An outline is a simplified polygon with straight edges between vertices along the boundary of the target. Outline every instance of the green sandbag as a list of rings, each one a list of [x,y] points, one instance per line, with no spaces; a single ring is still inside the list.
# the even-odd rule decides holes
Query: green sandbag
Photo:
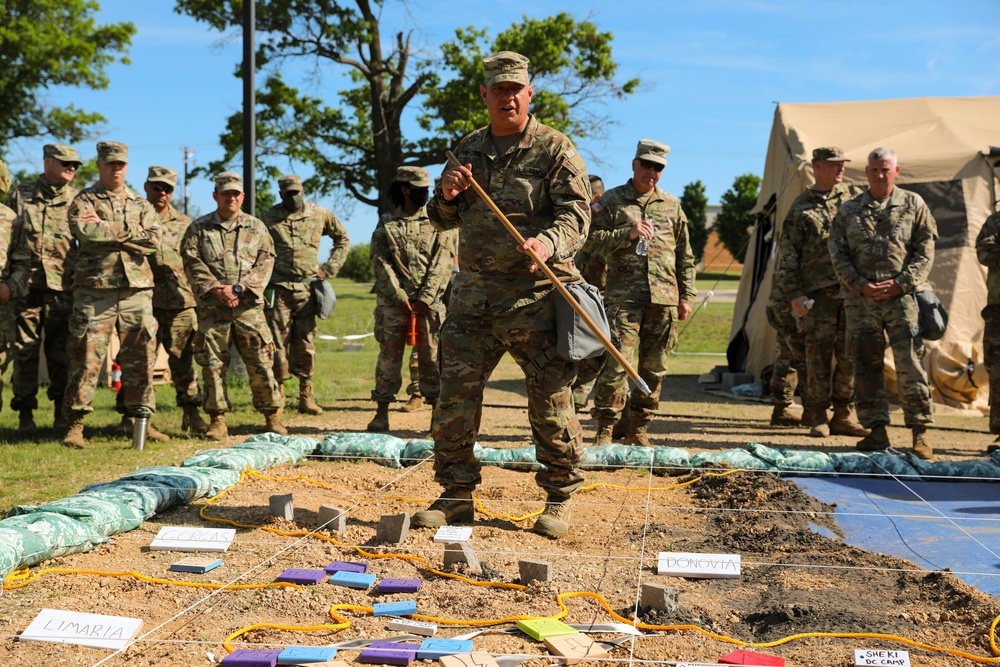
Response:
[[[481,448],[477,455],[478,460],[484,465],[502,467],[514,470],[535,470],[544,469],[543,465],[537,462],[535,449],[533,445],[519,448]]]
[[[699,452],[690,457],[691,466],[697,468],[706,463],[727,463],[736,468],[758,470],[777,471],[774,466],[756,457],[746,450],[740,449],[733,449],[720,452]]]
[[[148,516],[175,506],[183,501],[183,494],[176,488],[148,480],[136,480],[130,481],[117,480],[110,482],[98,483],[85,487],[79,494],[91,495],[130,506]]]
[[[301,436],[284,436],[274,433],[268,432],[268,433],[252,435],[245,440],[241,444],[245,445],[253,443],[272,443],[282,445],[298,452],[298,458],[310,455],[317,449],[320,442],[312,438]]]
[[[875,452],[867,453],[853,452],[851,453],[833,453],[829,455],[837,473],[872,475],[918,476],[917,470],[903,458],[883,452]]]
[[[44,540],[35,533],[20,526],[16,527],[4,520],[0,522],[0,579],[20,567],[25,561],[38,562],[44,559],[50,550]]]
[[[238,471],[245,471],[247,467],[258,470],[268,468],[267,462],[274,460],[266,451],[249,449],[238,450],[231,448],[203,450],[180,463],[182,467],[204,467],[226,469]]]
[[[830,457],[826,452],[813,451],[791,450],[783,448],[773,448],[756,443],[748,443],[745,448],[756,457],[773,466],[783,473],[832,473],[835,469]]]
[[[179,490],[182,500],[187,501],[198,498],[216,495],[224,489],[238,482],[240,476],[238,471],[217,468],[156,466],[142,469],[120,479],[124,481],[143,480],[155,482]]]
[[[89,494],[78,494],[38,506],[19,505],[12,508],[7,516],[18,516],[48,512],[64,515],[75,519],[88,526],[95,532],[105,537],[137,528],[148,517],[133,507],[97,497]]]
[[[400,459],[402,464],[406,466],[414,465],[427,458],[433,456],[434,442],[431,440],[412,440],[407,442]]]
[[[299,448],[285,444],[254,441],[256,442],[247,442],[234,445],[229,449],[240,451],[239,450],[258,452],[265,454],[268,458],[263,467],[272,467],[281,463],[297,463],[302,460],[303,454]]]
[[[987,478],[991,479],[1000,478],[1000,467],[991,458],[962,460],[956,461],[945,460],[930,462],[924,461],[916,457],[912,452],[906,451],[901,453],[908,463],[913,466],[920,475],[926,477],[950,477],[969,478],[969,481],[979,481],[975,478]]]
[[[326,436],[319,444],[316,454],[322,457],[329,457],[335,459],[367,459],[379,464],[394,468],[403,467],[400,459],[406,446],[406,441],[388,434],[374,433],[336,433]]]
[[[65,515],[46,512],[40,512],[21,516],[9,517],[2,522],[6,526],[28,530],[38,536],[45,546],[42,552],[24,553],[20,565],[24,567],[31,566],[48,559],[87,551],[95,546],[109,541],[107,537],[97,534],[94,529],[79,521]]]
[[[642,447],[612,444],[589,447],[584,450],[584,461],[581,466],[583,469],[596,470],[605,470],[626,467],[652,467],[654,474],[660,475],[681,474],[690,470],[690,461],[687,451],[673,447]]]

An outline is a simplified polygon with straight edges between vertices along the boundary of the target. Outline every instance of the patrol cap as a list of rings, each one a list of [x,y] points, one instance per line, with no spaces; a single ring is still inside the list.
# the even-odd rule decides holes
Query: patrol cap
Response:
[[[664,165],[667,165],[666,155],[670,152],[670,146],[648,139],[640,139],[637,145],[635,159],[648,161]]]
[[[833,146],[816,148],[812,152],[812,160],[814,161],[847,162],[849,159],[845,157],[843,149]]]
[[[416,187],[431,187],[430,175],[428,171],[420,167],[414,166],[401,166],[396,169],[395,181],[407,183]]]
[[[83,162],[79,159],[77,151],[73,148],[69,146],[60,144],[47,144],[43,146],[43,157],[50,157],[63,162],[73,162],[80,166]]]
[[[102,141],[97,144],[97,159],[102,162],[106,163],[118,161],[127,163],[127,158],[128,148],[127,144],[111,141]]]
[[[303,187],[302,178],[297,175],[285,175],[278,179],[279,192],[283,193],[292,190],[303,191]]]
[[[487,88],[502,82],[515,82],[526,86],[530,84],[528,72],[529,59],[522,55],[511,51],[502,51],[483,59],[485,73],[484,84]]]
[[[241,193],[244,191],[242,179],[238,173],[225,171],[218,174],[214,177],[215,187],[215,192],[236,191]]]
[[[158,182],[167,184],[176,187],[177,173],[175,170],[164,166],[150,166],[148,170],[147,182]]]

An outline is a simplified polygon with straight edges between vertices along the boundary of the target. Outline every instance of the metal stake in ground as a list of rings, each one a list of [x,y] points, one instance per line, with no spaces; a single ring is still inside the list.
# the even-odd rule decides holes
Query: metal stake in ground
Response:
[[[592,319],[551,270],[531,248],[525,246],[525,239],[473,177],[470,181],[472,187],[479,196],[487,205],[553,285],[559,293],[569,304],[587,325],[613,358],[626,372],[629,377],[636,383],[637,387],[647,395],[651,394],[648,384],[643,380],[627,360],[600,329]],[[451,151],[446,151],[446,157],[453,166],[459,167],[463,166]]]

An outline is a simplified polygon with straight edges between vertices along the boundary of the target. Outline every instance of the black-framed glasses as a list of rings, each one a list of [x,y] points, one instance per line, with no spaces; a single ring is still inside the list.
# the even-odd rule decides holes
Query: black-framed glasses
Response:
[[[649,169],[653,170],[658,173],[664,169],[664,165],[659,163],[654,162],[642,159],[640,159],[639,162],[641,167],[645,169]]]
[[[64,169],[74,170],[74,171],[78,169],[79,164],[75,162],[60,161],[61,165]]]
[[[150,188],[154,191],[159,193],[163,193],[170,194],[174,192],[174,187],[167,184],[159,183],[150,183]]]

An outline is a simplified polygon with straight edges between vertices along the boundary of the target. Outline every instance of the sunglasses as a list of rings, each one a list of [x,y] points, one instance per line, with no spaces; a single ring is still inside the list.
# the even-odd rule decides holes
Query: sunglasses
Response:
[[[664,169],[664,165],[650,161],[641,159],[639,161],[641,167],[648,170],[653,170],[658,173]]]
[[[78,169],[78,163],[74,162],[60,161],[61,165],[64,169],[72,170],[74,171]]]
[[[159,193],[163,193],[170,194],[174,192],[174,187],[166,184],[158,183],[150,183],[150,188],[154,191]]]

